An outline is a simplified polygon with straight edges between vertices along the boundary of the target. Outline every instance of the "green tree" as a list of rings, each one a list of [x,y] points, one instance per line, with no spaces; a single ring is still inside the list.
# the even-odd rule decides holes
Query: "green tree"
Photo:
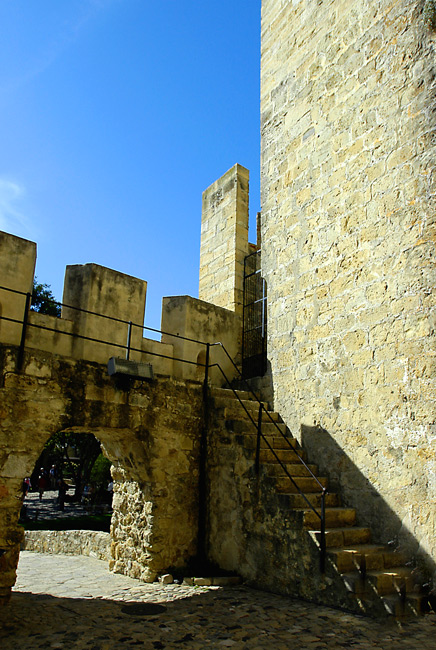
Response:
[[[60,317],[61,315],[61,307],[57,302],[51,290],[50,285],[38,283],[37,278],[34,279],[32,296],[31,309],[40,313]]]
[[[100,443],[94,435],[72,432],[61,432],[55,434],[48,440],[42,453],[37,463],[36,468],[43,467],[47,469],[54,463],[63,476],[73,480],[75,488],[75,493],[74,498],[80,502],[84,486],[90,483],[91,479],[91,473],[97,460],[101,454],[101,448]],[[110,461],[107,462],[110,468]]]

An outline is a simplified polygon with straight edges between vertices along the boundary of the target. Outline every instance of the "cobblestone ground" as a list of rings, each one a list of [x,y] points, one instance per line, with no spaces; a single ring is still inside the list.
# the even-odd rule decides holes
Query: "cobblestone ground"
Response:
[[[66,501],[64,507],[63,511],[60,510],[57,502],[58,492],[56,491],[48,490],[44,492],[42,500],[40,502],[38,492],[29,492],[24,500],[25,512],[27,517],[31,520],[49,520],[83,516],[89,514],[90,508],[82,504],[74,502]],[[67,492],[67,497],[72,497],[75,489],[71,488]]]
[[[121,650],[135,648],[147,650],[214,649],[232,648],[236,650],[316,650],[336,648],[352,648],[356,650],[436,650],[436,617],[432,615],[399,626],[393,622],[381,622],[242,587],[191,587],[175,585],[145,584],[127,577],[109,573],[105,563],[89,557],[40,554],[21,552],[17,582],[9,605],[0,609],[0,646],[1,650],[59,649]]]

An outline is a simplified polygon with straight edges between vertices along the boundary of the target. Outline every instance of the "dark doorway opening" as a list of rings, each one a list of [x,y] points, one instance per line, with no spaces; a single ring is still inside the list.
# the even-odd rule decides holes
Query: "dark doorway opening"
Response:
[[[267,366],[267,332],[266,328],[267,318],[267,289],[265,280],[261,275],[261,251],[259,250],[245,257],[244,264],[243,307],[243,334],[242,357],[242,372],[245,379],[262,376],[266,373]]]

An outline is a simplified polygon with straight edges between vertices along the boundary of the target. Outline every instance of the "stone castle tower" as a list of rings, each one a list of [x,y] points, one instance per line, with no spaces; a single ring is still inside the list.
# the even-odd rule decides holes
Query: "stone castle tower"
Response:
[[[268,347],[276,409],[342,490],[347,502],[356,507],[383,542],[398,538],[435,566],[436,554],[436,462],[435,237],[435,33],[431,27],[433,3],[403,0],[355,3],[348,0],[262,0],[261,128],[262,132],[262,272],[268,283]]]

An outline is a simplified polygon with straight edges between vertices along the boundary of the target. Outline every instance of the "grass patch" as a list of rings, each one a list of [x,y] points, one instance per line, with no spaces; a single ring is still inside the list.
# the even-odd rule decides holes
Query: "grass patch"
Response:
[[[94,515],[63,518],[48,520],[43,519],[35,521],[21,521],[20,524],[27,530],[51,530],[55,531],[66,530],[88,530],[106,532],[110,531],[111,514],[103,514],[101,515]]]

